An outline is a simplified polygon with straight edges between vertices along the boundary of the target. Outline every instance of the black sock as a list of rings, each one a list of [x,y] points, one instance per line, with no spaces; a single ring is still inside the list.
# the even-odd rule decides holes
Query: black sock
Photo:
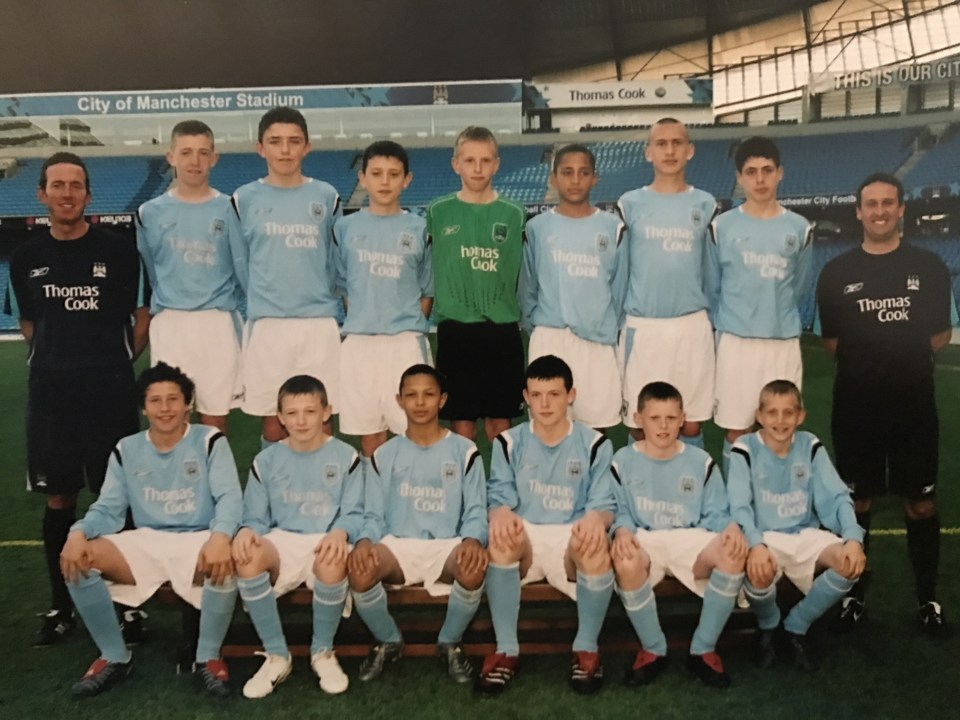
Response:
[[[856,513],[856,521],[864,531],[863,547],[865,555],[869,553],[871,521],[872,516],[870,511],[860,513]],[[869,580],[869,569],[866,569],[850,591],[847,597],[851,597],[862,603],[865,603],[865,596]]]
[[[47,507],[42,521],[42,536],[52,595],[52,609],[68,611],[72,608],[72,602],[60,569],[60,554],[68,536],[70,527],[76,520],[75,508],[60,509]]]
[[[908,551],[915,573],[918,602],[922,604],[935,600],[936,581],[939,563],[940,539],[940,522],[938,514],[929,517],[920,519],[906,519],[907,541]]]

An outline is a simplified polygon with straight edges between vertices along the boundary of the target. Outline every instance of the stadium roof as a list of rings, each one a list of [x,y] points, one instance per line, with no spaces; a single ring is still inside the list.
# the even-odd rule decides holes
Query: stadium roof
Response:
[[[278,3],[261,0],[98,0],[97,4],[68,0],[46,0],[41,14],[36,3],[26,0],[4,4],[4,36],[0,48],[0,96],[31,92],[137,90],[195,87],[226,87],[379,83],[500,78],[522,78],[617,59],[747,25],[815,4],[809,1],[707,0],[322,0],[284,0]]]

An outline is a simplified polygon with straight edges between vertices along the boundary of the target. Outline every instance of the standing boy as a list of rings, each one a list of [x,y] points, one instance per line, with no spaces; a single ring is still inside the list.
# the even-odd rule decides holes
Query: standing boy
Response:
[[[915,575],[919,623],[924,630],[938,635],[945,626],[941,606],[935,597],[940,545],[940,523],[935,501],[938,466],[939,427],[934,388],[934,354],[949,342],[951,334],[951,292],[949,271],[935,255],[900,241],[900,222],[905,211],[902,185],[893,175],[878,174],[867,177],[857,190],[857,217],[863,225],[863,244],[828,263],[821,274],[818,289],[818,304],[824,342],[836,361],[833,402],[832,428],[838,470],[852,491],[859,524],[866,530],[865,549],[869,540],[871,499],[889,488],[902,496],[909,554]],[[855,624],[865,611],[863,580],[845,600],[840,616],[841,627]]]
[[[491,184],[499,166],[498,146],[494,135],[487,128],[470,126],[457,135],[451,165],[463,184],[459,192],[433,200],[427,212],[427,228],[432,244],[437,320],[437,366],[449,384],[449,399],[441,414],[455,432],[474,440],[477,418],[485,418],[485,432],[489,440],[510,426],[510,419],[521,413],[524,357],[519,327],[520,312],[516,292],[521,263],[525,212],[521,206],[499,195]]]
[[[336,319],[339,303],[336,292],[336,251],[331,230],[341,214],[340,196],[330,184],[303,176],[300,167],[310,148],[306,122],[301,112],[280,106],[265,113],[259,122],[257,151],[267,162],[268,176],[239,188],[232,197],[242,231],[234,249],[238,279],[246,294],[248,321],[242,367],[244,386],[243,411],[261,417],[264,443],[279,441],[286,434],[275,413],[277,391],[285,379],[301,373],[319,378],[327,388],[331,406],[337,408],[340,337]]]
[[[276,598],[306,582],[313,589],[313,637],[311,645],[311,665],[324,692],[335,695],[348,689],[348,680],[333,651],[333,641],[347,597],[347,559],[350,542],[362,526],[363,478],[358,455],[349,445],[323,432],[331,412],[322,382],[310,376],[294,376],[280,386],[277,415],[289,437],[263,450],[254,460],[245,491],[243,523],[232,545],[239,593],[265,649],[263,666],[244,684],[243,695],[249,698],[261,698],[267,695],[291,673],[292,662],[279,617]]]
[[[381,676],[386,663],[398,660],[404,649],[403,637],[389,612],[384,585],[414,585],[422,582],[431,595],[449,594],[446,617],[438,638],[438,654],[454,682],[465,683],[471,680],[472,668],[460,642],[480,603],[487,560],[485,545],[487,536],[485,476],[482,461],[474,443],[439,425],[439,413],[447,398],[439,372],[426,364],[410,366],[401,377],[397,399],[407,417],[407,431],[386,442],[373,456],[365,488],[365,523],[348,561],[349,581],[356,610],[377,641],[360,666],[359,679],[367,682]]]
[[[610,464],[613,446],[601,433],[568,418],[568,408],[576,399],[571,370],[562,359],[548,354],[529,363],[524,394],[533,419],[498,435],[493,450],[489,490],[490,562],[487,572],[487,595],[497,642],[496,652],[486,658],[475,688],[483,695],[498,695],[508,686],[519,665],[518,620],[521,584],[544,579],[577,602],[578,630],[573,643],[571,686],[577,693],[592,694],[601,688],[603,673],[597,642],[614,587],[607,535],[616,507]]]
[[[242,495],[231,450],[224,435],[211,427],[188,424],[195,389],[192,381],[176,368],[160,363],[142,373],[138,381],[142,410],[150,428],[120,441],[113,451],[100,497],[72,528],[61,555],[61,567],[76,607],[101,654],[71,690],[76,697],[97,695],[128,676],[133,666],[110,599],[136,607],[151,597],[164,582],[169,582],[177,594],[200,611],[199,638],[195,657],[198,675],[206,691],[220,698],[229,694],[227,667],[219,653],[232,617],[237,592],[229,546],[241,518]],[[136,528],[121,531],[129,510]]]
[[[72,603],[60,569],[60,553],[75,518],[79,492],[85,485],[95,494],[101,489],[111,451],[119,439],[139,430],[137,391],[132,363],[146,347],[150,319],[145,280],[135,244],[88,224],[83,213],[91,198],[89,177],[80,156],[59,151],[46,160],[41,167],[37,197],[49,212],[49,227],[18,247],[11,257],[6,312],[19,318],[20,329],[29,346],[29,377],[26,428],[29,490],[47,495],[42,527],[42,538],[52,597],[51,609],[44,614],[34,644],[38,648],[56,643],[76,626]]]
[[[685,420],[679,439],[702,448],[701,423],[711,417],[713,411],[715,362],[713,330],[709,318],[704,276],[710,225],[718,209],[714,196],[687,184],[684,170],[695,153],[685,125],[672,118],[663,118],[652,126],[646,145],[645,158],[653,165],[654,177],[652,184],[623,194],[617,207],[627,227],[625,260],[629,265],[629,281],[624,308],[626,316],[619,348],[623,366],[623,422],[637,438],[633,408],[640,390],[652,381],[668,382],[678,388],[684,400]]]
[[[857,525],[852,501],[822,445],[813,434],[797,430],[805,418],[800,391],[792,381],[778,380],[765,384],[755,416],[761,430],[740,438],[733,448],[728,486],[731,514],[740,525],[748,542],[745,594],[758,620],[757,664],[767,668],[775,662],[775,631],[779,628],[781,615],[776,600],[776,582],[784,573],[806,597],[793,607],[782,624],[795,667],[808,672],[817,667],[806,638],[811,624],[842,599],[863,571],[866,561],[862,546],[863,530]]]
[[[196,382],[196,407],[201,422],[226,432],[228,411],[238,403],[239,341],[238,290],[230,243],[238,241],[239,226],[229,198],[209,186],[209,175],[217,160],[212,129],[199,120],[186,120],[175,125],[171,134],[171,146],[165,157],[175,173],[176,183],[168,192],[141,205],[136,216],[138,246],[152,287],[150,337],[151,363],[163,362],[180,368]]]
[[[721,215],[712,224],[707,278],[714,325],[718,333],[714,420],[725,432],[723,459],[726,468],[731,444],[753,425],[755,399],[766,382],[781,378],[802,385],[802,363],[799,340],[802,329],[798,306],[811,281],[812,227],[807,220],[778,204],[776,191],[783,174],[779,150],[771,139],[753,136],[740,144],[735,153],[736,178],[746,197],[744,204]]]
[[[657,616],[654,588],[668,573],[682,582],[686,587],[703,598],[700,619],[692,640],[687,664],[691,672],[709,687],[728,688],[730,679],[715,648],[743,582],[747,547],[741,529],[730,518],[723,478],[710,456],[700,448],[689,447],[677,439],[685,421],[682,398],[678,390],[668,383],[656,382],[644,386],[639,394],[634,422],[643,432],[643,439],[618,451],[614,457],[612,471],[617,482],[618,510],[611,553],[622,603],[642,645],[625,680],[634,687],[649,684],[667,667],[667,644]]]
[[[362,455],[368,459],[387,439],[387,431],[402,435],[406,427],[406,417],[394,398],[402,371],[414,364],[432,361],[426,335],[433,299],[431,252],[423,219],[400,208],[400,195],[412,179],[406,150],[394,141],[377,141],[365,149],[358,178],[370,198],[368,207],[337,221],[335,228],[339,281],[345,291],[346,317],[340,363],[341,392],[340,431],[349,435],[360,435]]]
[[[570,366],[578,395],[572,406],[573,419],[595,428],[606,428],[619,424],[621,403],[620,376],[615,349],[621,320],[623,296],[627,275],[627,265],[622,256],[623,223],[615,215],[601,211],[590,204],[590,192],[597,180],[595,156],[585,145],[575,144],[560,148],[555,157],[550,181],[558,190],[560,202],[557,207],[534,218],[528,224],[519,295],[525,324],[531,331],[528,353],[530,361],[551,354],[561,358]]]

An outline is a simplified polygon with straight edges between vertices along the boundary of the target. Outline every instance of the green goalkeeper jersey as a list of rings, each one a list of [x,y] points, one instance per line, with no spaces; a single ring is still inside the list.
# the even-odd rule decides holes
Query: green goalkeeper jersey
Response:
[[[438,320],[505,323],[518,322],[520,317],[517,295],[518,278],[521,265],[525,210],[519,204],[501,197],[487,204],[466,203],[452,194],[434,200],[427,211],[427,228],[432,241],[433,268],[435,284],[435,311]]]

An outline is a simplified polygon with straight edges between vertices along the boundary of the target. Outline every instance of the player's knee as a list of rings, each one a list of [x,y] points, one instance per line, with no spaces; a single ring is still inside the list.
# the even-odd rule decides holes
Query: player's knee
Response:
[[[920,520],[932,517],[937,513],[935,502],[932,498],[916,501],[904,501],[904,508],[906,517],[911,520]]]
[[[68,510],[76,507],[78,496],[77,494],[68,494],[66,495],[47,495],[46,502],[48,508],[58,510]]]
[[[750,585],[757,589],[765,589],[771,586],[774,579],[773,577],[767,578],[761,578],[755,573],[751,572],[749,568],[747,568],[747,579]]]
[[[649,574],[649,564],[644,562],[637,554],[633,558],[628,560],[621,557],[613,558],[612,563],[613,569],[618,582],[621,584],[630,583],[641,583],[645,582]]]
[[[345,561],[333,562],[328,561],[322,562],[318,558],[314,560],[313,568],[313,572],[316,578],[321,582],[329,584],[341,582],[347,576],[347,566]]]
[[[682,427],[681,434],[687,437],[695,437],[701,432],[701,423],[694,421],[686,421]]]
[[[734,557],[728,549],[724,549],[718,558],[716,565],[716,569],[728,574],[735,574],[744,572],[746,565],[746,557]]]
[[[855,513],[860,514],[866,513],[870,512],[871,506],[871,499],[867,498],[861,499],[854,499],[854,507]]]
[[[484,581],[486,568],[477,569],[469,573],[465,572],[458,566],[454,573],[454,577],[457,583],[467,590],[475,590],[481,587]]]
[[[605,545],[595,551],[587,553],[580,553],[576,552],[571,548],[569,554],[577,570],[590,574],[597,574],[604,573],[611,569],[612,565],[609,549]]]

